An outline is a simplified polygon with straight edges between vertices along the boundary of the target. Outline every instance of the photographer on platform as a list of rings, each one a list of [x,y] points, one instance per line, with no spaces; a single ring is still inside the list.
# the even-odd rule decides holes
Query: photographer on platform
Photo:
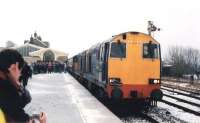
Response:
[[[31,98],[29,92],[22,86],[21,85],[19,81],[19,78],[21,74],[21,71],[24,65],[24,60],[22,56],[15,50],[10,49],[6,49],[0,52],[0,108],[2,111],[5,117],[6,122],[19,123],[17,122],[24,123],[32,123],[33,121],[31,116],[30,116],[26,113],[25,112],[23,108],[31,101]],[[40,123],[46,123],[46,115],[43,113],[40,114],[39,119]]]

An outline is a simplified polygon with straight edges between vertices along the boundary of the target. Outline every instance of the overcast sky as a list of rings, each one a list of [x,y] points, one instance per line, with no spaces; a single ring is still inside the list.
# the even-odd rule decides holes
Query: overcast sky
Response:
[[[156,26],[161,28],[161,32],[156,32],[154,36],[161,44],[164,52],[169,45],[181,45],[194,47],[200,49],[200,9],[198,0],[125,0],[0,0],[0,47],[4,45],[7,40],[12,41],[19,45],[22,45],[25,39],[29,39],[31,35],[36,31],[45,41],[49,41],[52,48],[67,52],[71,56],[97,43],[107,39],[116,34],[129,31],[138,31],[147,33],[147,21],[152,20]]]

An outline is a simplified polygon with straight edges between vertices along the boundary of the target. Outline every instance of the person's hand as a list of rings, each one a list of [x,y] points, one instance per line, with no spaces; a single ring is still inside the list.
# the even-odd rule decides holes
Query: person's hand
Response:
[[[47,123],[47,118],[45,113],[43,112],[41,112],[40,115],[39,119],[40,123]]]

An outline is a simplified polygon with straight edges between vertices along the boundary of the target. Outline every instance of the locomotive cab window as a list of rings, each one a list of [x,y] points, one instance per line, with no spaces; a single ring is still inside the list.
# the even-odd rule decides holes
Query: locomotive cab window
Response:
[[[111,48],[110,57],[117,58],[125,58],[126,56],[126,43],[120,42],[121,43],[117,43],[113,42],[111,45]]]
[[[155,44],[154,45],[151,41],[148,43],[143,44],[143,58],[158,58],[159,54],[159,45]]]

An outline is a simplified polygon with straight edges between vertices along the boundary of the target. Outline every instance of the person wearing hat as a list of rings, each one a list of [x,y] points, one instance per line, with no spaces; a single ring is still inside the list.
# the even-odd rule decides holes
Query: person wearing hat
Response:
[[[2,111],[5,117],[6,122],[11,122],[30,123],[33,121],[31,117],[25,112],[23,108],[31,101],[31,97],[29,91],[24,88],[21,85],[19,81],[19,78],[21,74],[21,70],[23,69],[24,61],[23,57],[15,50],[11,49],[6,49],[0,52],[0,91],[1,89],[0,96],[0,108]],[[46,123],[46,117],[45,113],[41,113],[41,114],[39,118],[40,123]]]

